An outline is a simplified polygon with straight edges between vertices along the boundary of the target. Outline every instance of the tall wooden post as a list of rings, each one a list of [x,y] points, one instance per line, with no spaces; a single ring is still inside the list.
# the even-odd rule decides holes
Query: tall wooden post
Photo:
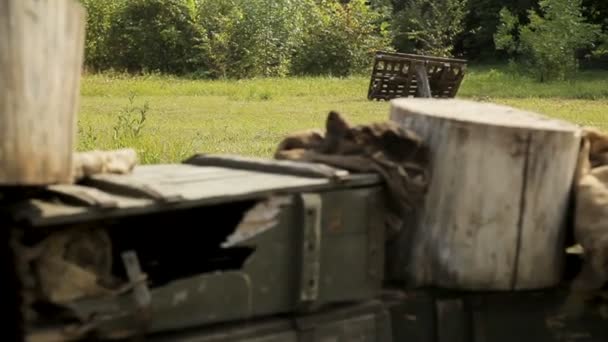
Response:
[[[43,185],[70,181],[71,177],[79,93],[85,34],[85,10],[76,0],[0,0],[0,138],[0,186],[15,185]]]
[[[429,146],[431,153],[431,183],[424,205],[417,222],[404,229],[411,234],[397,246],[402,260],[396,264],[411,286],[434,286],[464,290],[506,290],[537,289],[556,285],[561,279],[565,252],[564,239],[566,218],[581,136],[578,126],[504,106],[459,100],[399,99],[392,102],[391,119],[419,134]]]

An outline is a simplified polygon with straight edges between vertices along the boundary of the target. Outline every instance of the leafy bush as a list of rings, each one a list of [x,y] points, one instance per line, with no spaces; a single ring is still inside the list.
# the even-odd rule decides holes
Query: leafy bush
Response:
[[[114,55],[108,45],[108,38],[111,27],[113,23],[113,19],[120,11],[125,3],[125,0],[80,0],[87,11],[85,50],[85,63],[87,67],[93,70],[102,70],[108,68],[113,62]]]
[[[239,44],[234,38],[240,24],[241,25],[244,14],[238,0],[200,0],[197,12],[197,20],[202,30],[202,34],[200,47],[202,63],[204,64],[207,75],[215,78],[231,76],[235,69],[231,67],[238,61],[238,55],[234,53],[238,50]]]
[[[301,42],[304,16],[311,2],[298,0],[202,0],[199,4],[198,19],[204,33],[201,48],[203,52],[203,58],[211,76],[219,77],[285,76],[288,72],[292,53]]]
[[[467,14],[465,18],[465,30],[459,38],[460,41],[456,42],[454,51],[466,52],[469,58],[480,58],[491,59],[496,57],[501,53],[497,53],[494,44],[494,35],[499,22],[499,18],[498,13],[505,4],[503,1],[489,0],[467,0]],[[526,1],[518,1],[517,4],[523,3]]]
[[[134,94],[130,94],[128,98],[130,104],[117,114],[117,121],[113,128],[113,141],[118,144],[123,143],[126,141],[132,141],[140,137],[146,122],[149,109],[149,105],[146,101],[141,107],[136,106],[134,102],[135,96]]]
[[[295,52],[292,69],[295,74],[331,75],[340,76],[361,72],[371,65],[373,53],[379,49],[390,50],[389,32],[387,25],[377,25],[379,13],[370,8],[364,0],[352,0],[346,4],[342,4],[339,0],[321,0],[310,11],[302,43],[299,49]]]
[[[576,57],[576,50],[592,46],[599,39],[601,32],[600,26],[592,24],[586,22],[581,12],[581,0],[539,0],[540,14],[532,10],[528,12],[528,24],[522,25],[517,18],[511,12],[504,8],[500,12],[501,23],[495,36],[496,49],[504,50],[515,56],[520,56],[524,65],[542,81],[567,78],[578,70],[578,61]]]
[[[246,14],[243,27],[247,29],[238,37],[243,41],[248,42],[250,47],[245,55],[244,65],[249,67],[249,74],[267,76],[284,76],[290,71],[291,57],[296,49],[300,46],[303,38],[303,32],[306,21],[306,14],[310,9],[311,2],[304,0],[244,0],[244,9]]]
[[[108,50],[113,56],[113,67],[120,69],[125,69],[129,71],[157,71],[175,73],[183,73],[196,71],[200,66],[199,52],[195,50],[200,44],[201,33],[194,20],[194,2],[190,0],[130,0],[116,16],[110,30],[107,44]]]
[[[396,44],[405,49],[412,48],[416,53],[435,56],[452,57],[454,46],[457,37],[462,34],[465,28],[465,24],[464,20],[468,12],[467,7],[467,0],[410,0],[407,4],[404,9],[398,12],[395,17],[395,38]]]

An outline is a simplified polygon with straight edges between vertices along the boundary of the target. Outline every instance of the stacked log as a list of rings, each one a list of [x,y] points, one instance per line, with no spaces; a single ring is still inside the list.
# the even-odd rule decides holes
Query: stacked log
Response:
[[[432,286],[464,290],[519,290],[552,287],[560,282],[565,254],[565,226],[582,131],[578,126],[532,113],[494,104],[460,100],[410,99],[399,99],[392,102],[391,119],[420,135],[431,151],[431,183],[422,209],[398,244],[396,255],[397,261],[391,267],[396,276],[413,287]]]
[[[74,144],[76,128],[76,115],[79,104],[80,81],[83,62],[85,31],[85,9],[75,0],[0,0],[0,135],[2,139],[0,146],[0,186],[18,186],[41,185],[70,182],[72,177]]]

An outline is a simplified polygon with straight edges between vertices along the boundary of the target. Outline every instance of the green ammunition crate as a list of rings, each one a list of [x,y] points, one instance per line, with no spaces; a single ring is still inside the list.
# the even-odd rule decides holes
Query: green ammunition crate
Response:
[[[343,305],[338,308],[325,309],[321,312],[310,315],[277,318],[260,321],[250,321],[233,324],[227,324],[160,335],[151,336],[147,339],[152,342],[233,342],[237,341],[248,342],[319,342],[323,341],[344,342],[389,342],[393,341],[391,334],[391,324],[389,315],[382,303],[374,301],[367,301],[359,304]]]
[[[24,232],[50,232],[71,227],[106,226],[111,235],[115,254],[114,267],[127,275],[120,254],[131,250],[140,262],[138,266],[148,277],[147,285],[134,286],[136,290],[114,296],[105,296],[76,300],[65,305],[79,318],[104,317],[94,324],[103,337],[138,329],[143,319],[148,334],[226,322],[244,320],[281,314],[315,312],[330,304],[360,301],[376,297],[381,290],[384,274],[384,226],[381,215],[384,204],[384,191],[377,175],[343,175],[338,179],[317,176],[252,170],[249,166],[235,167],[203,166],[188,164],[138,166],[130,175],[97,175],[82,184],[48,187],[41,196],[18,203],[11,212],[15,221]],[[235,231],[247,211],[270,198],[283,200],[274,222],[259,232]],[[149,303],[137,298],[138,292],[149,293]]]

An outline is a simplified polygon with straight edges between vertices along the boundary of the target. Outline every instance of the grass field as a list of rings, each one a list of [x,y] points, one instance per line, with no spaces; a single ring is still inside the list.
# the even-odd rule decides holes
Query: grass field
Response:
[[[199,81],[160,76],[130,77],[119,75],[90,75],[83,78],[81,108],[79,116],[79,150],[87,150],[96,148],[107,149],[129,146],[137,149],[143,163],[178,162],[195,153],[231,153],[260,156],[270,156],[279,140],[286,134],[298,130],[323,126],[328,110],[339,110],[356,123],[387,120],[390,105],[385,102],[371,102],[366,99],[368,77],[266,79],[235,81]],[[509,72],[503,67],[479,67],[470,69],[457,97],[505,104],[586,125],[608,129],[608,121],[604,116],[608,111],[608,71],[583,72],[575,81],[540,84],[529,78]],[[146,102],[149,107],[145,111],[143,125],[141,110]]]

